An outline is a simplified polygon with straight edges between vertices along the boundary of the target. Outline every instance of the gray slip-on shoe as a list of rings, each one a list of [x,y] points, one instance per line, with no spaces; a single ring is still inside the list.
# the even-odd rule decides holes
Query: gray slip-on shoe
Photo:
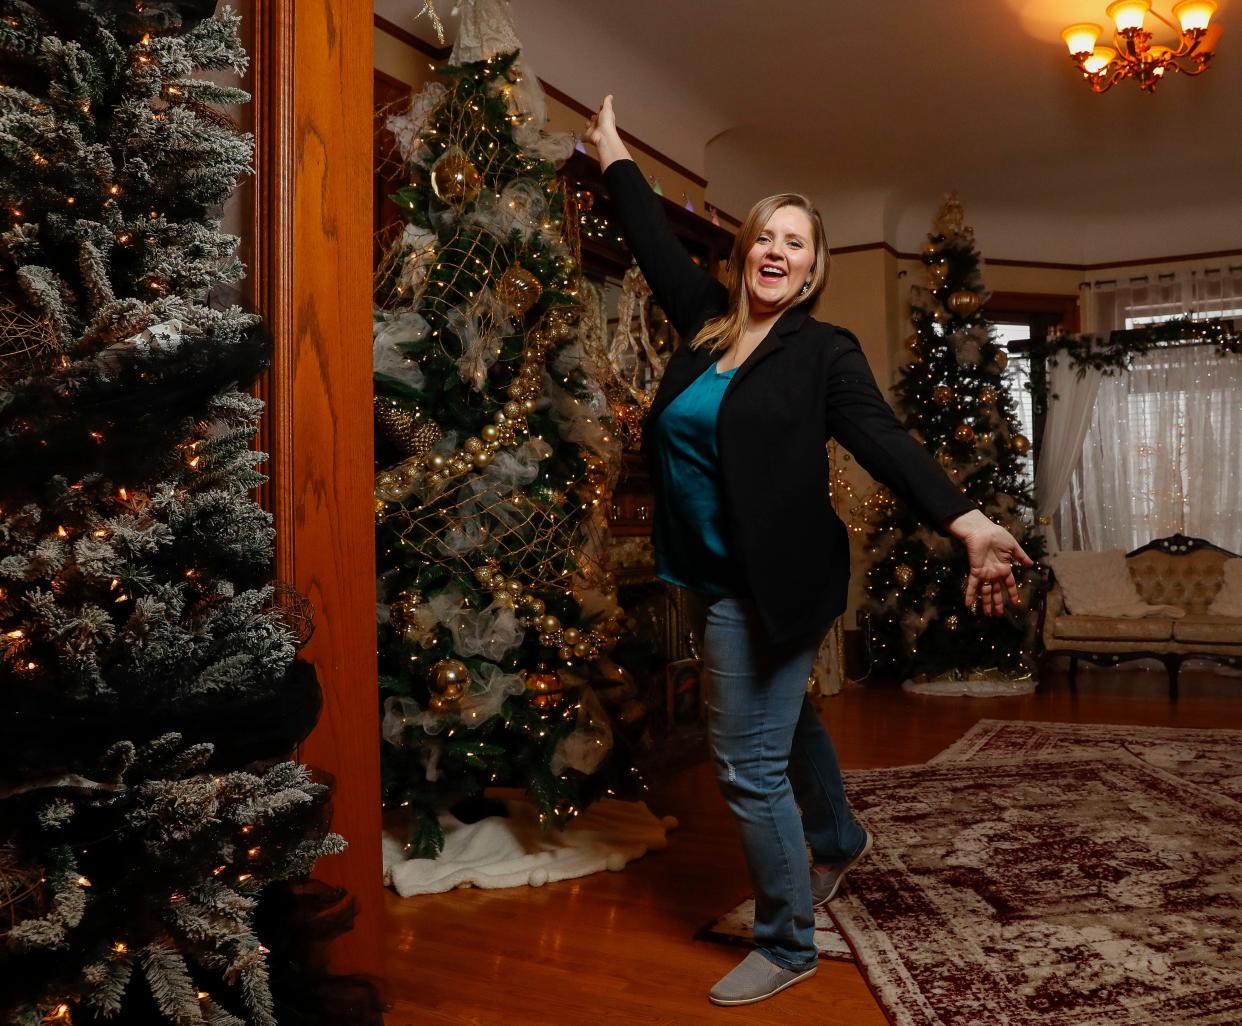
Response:
[[[840,866],[825,870],[819,870],[812,866],[811,871],[811,888],[814,907],[819,908],[835,897],[846,874],[869,853],[873,844],[873,835],[864,827],[866,837],[864,845],[856,855]]]
[[[710,1001],[718,1005],[740,1005],[754,1003],[768,998],[814,974],[818,967],[818,962],[805,970],[797,971],[786,969],[769,961],[763,954],[756,950],[751,952],[733,970],[715,984],[709,994]]]

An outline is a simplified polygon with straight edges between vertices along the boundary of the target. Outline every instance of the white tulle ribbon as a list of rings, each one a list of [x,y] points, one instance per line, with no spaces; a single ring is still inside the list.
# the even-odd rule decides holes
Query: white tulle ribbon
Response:
[[[589,686],[581,689],[575,729],[558,743],[550,760],[549,769],[555,775],[559,775],[567,769],[572,769],[588,775],[595,772],[613,746],[613,736],[609,718],[594,691]]]
[[[376,311],[373,327],[373,372],[396,379],[416,390],[421,390],[425,384],[425,376],[417,361],[405,355],[400,344],[422,340],[428,330],[428,324],[422,316],[411,310],[405,309],[395,312]]]
[[[395,137],[398,149],[404,161],[408,164],[421,163],[428,154],[428,148],[422,137],[432,113],[442,100],[447,90],[443,83],[434,81],[429,83],[412,96],[409,106],[403,112],[389,115],[384,124]]]

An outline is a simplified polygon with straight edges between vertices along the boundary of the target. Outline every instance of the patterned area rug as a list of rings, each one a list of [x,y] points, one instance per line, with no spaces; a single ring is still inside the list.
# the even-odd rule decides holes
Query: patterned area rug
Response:
[[[754,898],[748,898],[731,911],[703,928],[695,938],[751,947],[754,924]],[[821,959],[852,961],[854,956],[826,910],[816,910],[815,944]]]
[[[1234,1026],[1242,1017],[1242,805],[1119,750],[1105,757],[1026,758],[1019,761],[956,762],[849,773],[850,799],[877,837],[873,854],[853,871],[847,887],[831,908],[884,1010],[897,1026]]]
[[[959,762],[1066,754],[1103,753],[1124,749],[1149,764],[1242,803],[1242,730],[1201,729],[989,720],[985,719],[931,762]]]

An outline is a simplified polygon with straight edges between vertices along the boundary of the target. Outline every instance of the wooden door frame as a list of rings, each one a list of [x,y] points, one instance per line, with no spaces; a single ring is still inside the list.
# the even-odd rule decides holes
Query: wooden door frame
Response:
[[[319,725],[299,749],[299,758],[334,778],[333,829],[349,841],[346,853],[320,861],[315,877],[348,891],[358,910],[354,929],[334,943],[331,963],[337,971],[381,976],[383,915],[374,559],[371,348],[372,6],[355,0],[256,0],[249,27],[256,150],[249,286],[274,340],[273,364],[260,389],[268,405],[261,438],[271,478],[261,497],[275,519],[277,575],[309,597],[316,611],[314,636],[301,655],[315,664],[325,698]]]

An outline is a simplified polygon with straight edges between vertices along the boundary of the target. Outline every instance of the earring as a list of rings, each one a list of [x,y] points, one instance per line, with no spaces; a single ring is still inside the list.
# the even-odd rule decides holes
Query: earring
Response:
[[[809,288],[810,282],[805,282],[801,289],[799,294],[803,294],[807,292]]]

